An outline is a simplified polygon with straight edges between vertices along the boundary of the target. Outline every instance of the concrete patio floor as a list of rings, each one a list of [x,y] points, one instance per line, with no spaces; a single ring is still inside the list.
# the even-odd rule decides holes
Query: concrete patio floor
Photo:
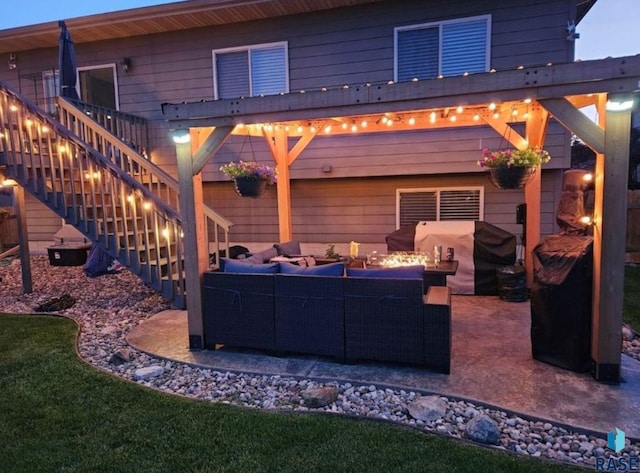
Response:
[[[576,373],[535,360],[531,356],[529,303],[509,303],[490,296],[452,296],[453,341],[451,375],[435,373],[418,367],[378,364],[344,365],[328,359],[293,355],[278,357],[262,353],[225,350],[211,351],[189,351],[186,311],[167,311],[157,314],[131,331],[127,338],[128,343],[137,349],[159,357],[215,369],[339,381],[429,392],[470,400],[562,424],[603,433],[619,428],[632,438],[640,439],[640,362],[622,354],[622,384],[608,385],[597,383],[589,373]]]

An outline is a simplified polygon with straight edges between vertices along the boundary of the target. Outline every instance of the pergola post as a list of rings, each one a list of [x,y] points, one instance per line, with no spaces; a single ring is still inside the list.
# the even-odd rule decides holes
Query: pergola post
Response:
[[[176,147],[180,192],[179,204],[182,221],[184,256],[184,265],[186,277],[189,342],[189,349],[204,349],[204,332],[202,306],[202,289],[203,275],[208,267],[208,253],[205,223],[203,217],[203,200],[202,177],[200,172],[193,174],[192,148],[189,131],[182,131],[174,136]]]
[[[291,195],[290,184],[288,141],[288,135],[284,129],[277,129],[272,136],[264,136],[268,141],[271,140],[272,147],[270,146],[276,165],[278,177],[277,180],[277,195],[279,228],[279,238],[281,242],[292,241]]]
[[[609,383],[620,383],[621,353],[621,334],[623,303],[626,217],[631,109],[616,111],[609,110],[605,103],[604,93],[598,103],[598,108],[601,127],[605,129],[604,143],[605,154],[597,154],[595,179],[594,226],[593,308],[592,313],[592,343],[593,375],[596,380]],[[609,100],[613,101],[618,98],[610,95]],[[622,97],[627,100],[631,97]]]
[[[532,179],[526,184],[524,192],[526,207],[525,257],[525,265],[527,280],[527,285],[531,288],[533,284],[533,247],[539,243],[540,239],[541,211],[541,180],[542,168],[540,165]],[[549,118],[549,113],[537,105],[530,113],[526,122],[526,138],[528,145],[534,148],[542,148],[545,140]]]

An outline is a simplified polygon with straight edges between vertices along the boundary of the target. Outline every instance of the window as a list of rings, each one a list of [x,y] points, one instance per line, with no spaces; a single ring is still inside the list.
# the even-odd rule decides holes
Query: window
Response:
[[[490,15],[480,16],[454,20],[395,28],[394,32],[395,46],[395,68],[394,72],[395,80],[400,82],[409,81],[414,78],[423,79],[432,79],[440,75],[447,76],[460,75],[464,73],[485,72],[489,69],[490,43]]]
[[[289,92],[288,63],[287,42],[248,46],[248,47],[219,50],[213,51],[214,76],[214,93],[216,99],[234,98],[246,96],[272,95]]]
[[[402,226],[415,224],[420,221],[469,220],[483,220],[483,207],[484,187],[466,187],[461,188],[406,189],[398,189],[396,193],[396,225],[398,229]]]
[[[78,76],[79,95],[81,100],[90,104],[115,110],[119,109],[117,78],[115,64],[104,65],[88,67],[77,68]]]

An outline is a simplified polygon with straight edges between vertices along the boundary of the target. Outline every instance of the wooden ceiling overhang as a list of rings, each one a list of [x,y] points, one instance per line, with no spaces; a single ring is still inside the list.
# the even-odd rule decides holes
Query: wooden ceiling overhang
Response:
[[[76,44],[139,36],[266,19],[380,2],[381,0],[214,0],[192,0],[154,6],[130,9],[107,13],[67,19],[66,23]],[[26,50],[58,47],[59,28],[57,21],[43,23],[0,31],[0,53],[8,52],[13,53]]]
[[[69,19],[65,19],[69,30],[72,31],[75,43],[81,43],[153,34],[213,26],[314,12],[337,8],[350,7],[380,2],[384,0],[189,0],[154,6],[130,9]],[[0,31],[0,53],[12,52],[53,47],[58,45],[59,29],[56,21],[37,24]],[[579,0],[576,6],[576,22],[580,21],[597,0]]]

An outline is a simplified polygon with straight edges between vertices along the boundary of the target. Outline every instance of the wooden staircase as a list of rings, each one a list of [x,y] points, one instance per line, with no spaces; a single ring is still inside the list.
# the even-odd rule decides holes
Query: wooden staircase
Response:
[[[0,81],[0,170],[94,242],[179,308],[186,307],[186,296],[182,222],[179,206],[179,187],[177,181],[136,150],[131,140],[124,141],[92,118],[90,114],[77,104],[59,99],[60,123]],[[218,252],[222,247],[228,249],[231,222],[207,207],[204,216],[209,237],[208,250]],[[110,119],[120,121],[113,129],[131,129],[121,124],[127,117],[117,117],[115,110]]]

